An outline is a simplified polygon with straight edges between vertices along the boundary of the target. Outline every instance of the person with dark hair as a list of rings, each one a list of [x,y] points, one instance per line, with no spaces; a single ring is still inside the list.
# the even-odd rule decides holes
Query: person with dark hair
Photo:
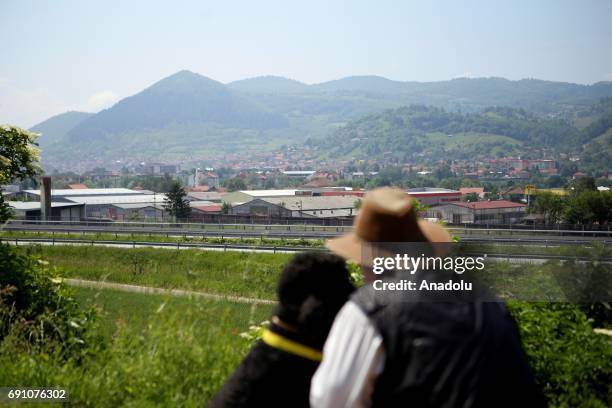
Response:
[[[337,315],[324,348],[324,359],[312,379],[310,399],[312,407],[438,407],[544,407],[547,403],[530,370],[520,342],[518,327],[502,302],[486,301],[478,290],[468,299],[426,299],[409,291],[375,290],[372,254],[389,244],[412,242],[429,248],[433,254],[441,247],[448,246],[451,237],[444,227],[417,218],[412,198],[400,189],[382,188],[366,193],[351,233],[328,241],[326,246],[340,256],[358,262],[364,270],[367,284],[357,290]],[[393,273],[375,278],[391,284],[402,275]]]
[[[277,288],[278,302],[269,326],[265,329],[261,340],[256,343],[241,363],[209,403],[210,407],[308,407],[311,378],[319,365],[322,355],[321,351],[331,326],[337,313],[354,290],[354,286],[350,283],[349,274],[344,259],[332,254],[311,252],[296,255],[285,267],[280,277]]]

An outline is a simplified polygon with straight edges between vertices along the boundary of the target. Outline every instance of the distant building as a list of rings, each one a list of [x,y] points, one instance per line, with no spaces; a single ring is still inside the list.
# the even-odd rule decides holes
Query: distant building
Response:
[[[70,184],[67,186],[69,190],[70,189],[77,190],[77,189],[81,190],[85,189],[89,189],[89,187],[87,185],[78,183],[79,184]]]
[[[270,190],[246,190],[236,191],[228,193],[223,196],[223,201],[233,205],[239,203],[245,203],[257,198],[284,197],[288,197],[295,196],[298,190],[294,189],[272,189]]]
[[[475,194],[477,195],[479,199],[483,199],[485,194],[484,189],[484,187],[463,187],[459,190],[460,192],[462,197],[466,196],[469,194]]]
[[[207,201],[219,203],[221,202],[224,194],[218,192],[212,191],[206,192],[192,191],[188,191],[187,194],[187,199],[191,201]]]
[[[496,201],[464,202],[455,202],[440,206],[435,209],[437,217],[453,224],[461,224],[465,223],[476,224],[511,224],[521,222],[525,215],[527,205],[504,200]]]
[[[421,188],[415,188],[407,189],[406,192],[412,197],[418,200],[422,204],[429,206],[435,206],[445,204],[450,202],[459,201],[461,198],[461,192],[456,190],[428,187]]]
[[[107,218],[110,218],[116,220],[125,221],[146,219],[153,220],[163,220],[165,210],[162,203],[158,203],[154,205],[149,203],[126,203],[124,204],[110,204],[106,209]]]
[[[69,197],[65,200],[75,203],[84,204],[84,209],[85,217],[96,218],[123,219],[123,215],[151,206],[157,208],[164,205],[166,194],[140,194],[138,195],[121,195],[99,196]]]
[[[333,196],[329,197],[319,196],[295,196],[293,197],[258,198],[245,203],[234,206],[231,210],[231,214],[270,217],[305,217],[322,218],[351,217],[357,214],[356,203],[360,199],[352,196]]]
[[[197,219],[201,216],[207,214],[220,214],[223,208],[222,204],[209,201],[194,201],[190,202],[191,212],[191,219]]]
[[[56,202],[51,202],[51,214],[49,220],[54,221],[69,221],[71,220],[76,221],[81,220],[84,216],[84,205],[78,203]],[[40,219],[41,215],[41,203],[38,201],[23,202],[19,201],[8,201],[8,205],[12,208],[15,213],[16,218],[35,219]]]
[[[151,175],[163,175],[167,174],[171,175],[175,174],[179,172],[179,166],[174,164],[154,163],[150,163],[145,166],[145,173]]]
[[[365,181],[378,175],[378,172],[368,172],[356,171],[358,172],[353,172],[348,174],[346,178],[348,179],[346,180],[359,181]]]
[[[308,178],[312,177],[315,173],[315,171],[307,170],[288,170],[286,171],[282,171],[282,174],[290,178]]]
[[[79,197],[99,197],[122,196],[134,196],[143,195],[143,191],[139,191],[125,188],[94,188],[88,189],[51,189],[51,197],[53,201],[68,201],[72,198]],[[40,190],[24,190],[23,193],[28,200],[40,200]]]
[[[301,186],[303,188],[317,188],[330,187],[334,185],[334,184],[330,179],[324,178],[315,178],[306,183]]]
[[[522,201],[525,197],[525,189],[522,187],[518,186],[509,189],[501,193],[504,198],[514,202],[518,202]]]

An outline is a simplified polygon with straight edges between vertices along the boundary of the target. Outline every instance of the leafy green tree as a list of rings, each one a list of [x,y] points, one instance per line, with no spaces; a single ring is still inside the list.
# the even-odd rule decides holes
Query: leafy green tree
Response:
[[[583,192],[573,194],[569,197],[563,213],[563,217],[566,222],[574,224],[591,224],[596,222],[600,224],[612,221],[612,213],[611,209],[612,201],[612,192],[582,191]]]
[[[225,214],[229,214],[229,213],[231,210],[231,204],[226,202],[223,202],[222,207],[222,213]]]
[[[449,177],[442,179],[438,185],[439,187],[444,188],[450,189],[457,190],[461,187],[461,179],[456,177]]]
[[[169,213],[169,214],[177,219],[186,219],[190,216],[191,212],[191,208],[189,204],[189,200],[185,199],[187,195],[184,189],[179,182],[174,182],[169,191],[166,195],[164,202],[164,207]]]
[[[541,191],[536,194],[531,210],[534,213],[542,214],[545,218],[545,222],[549,224],[556,224],[560,219],[564,209],[564,200],[562,196],[548,191]]]
[[[479,197],[477,193],[469,193],[465,195],[464,195],[461,200],[463,201],[470,202],[474,202],[479,201]]]
[[[565,182],[564,178],[559,175],[555,175],[548,177],[545,182],[546,185],[551,188],[559,188],[564,186]]]
[[[586,176],[588,177],[583,177],[576,180],[572,183],[572,190],[574,194],[579,194],[585,191],[597,191],[594,177]]]
[[[231,192],[232,191],[246,190],[247,187],[245,182],[242,178],[238,177],[234,177],[234,178],[227,179],[223,184],[226,189]]]
[[[15,347],[20,350],[45,353],[58,352],[61,357],[81,357],[85,354],[91,338],[88,333],[95,313],[91,310],[85,312],[80,308],[71,291],[62,280],[55,268],[48,267],[48,262],[25,253],[19,248],[13,248],[5,244],[0,244],[0,350],[8,343],[7,347]],[[0,185],[35,176],[41,172],[38,161],[39,153],[35,140],[37,135],[13,126],[0,126]],[[10,210],[0,194],[0,220],[5,221],[10,214]]]
[[[39,165],[39,151],[36,142],[37,135],[17,127],[6,125],[0,126],[0,185],[11,183],[15,180],[19,180],[32,177],[40,173],[41,169]],[[0,188],[0,222],[4,222],[12,215],[12,211],[5,201]]]

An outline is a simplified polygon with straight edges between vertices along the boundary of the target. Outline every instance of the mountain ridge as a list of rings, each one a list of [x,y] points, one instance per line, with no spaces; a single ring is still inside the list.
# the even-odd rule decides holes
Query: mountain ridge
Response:
[[[612,81],[586,85],[527,79],[516,81],[501,78],[461,78],[440,82],[403,82],[372,75],[348,77],[313,85],[277,76],[262,76],[225,84],[191,71],[183,70],[159,80],[138,93],[121,100],[111,107],[73,122],[73,127],[65,126],[42,144],[44,163],[64,167],[77,160],[113,161],[117,159],[133,160],[144,155],[158,159],[200,156],[211,157],[223,153],[260,151],[284,144],[301,144],[308,139],[330,137],[336,129],[365,116],[412,105],[427,105],[453,112],[477,113],[494,106],[528,110],[538,117],[571,120],[577,111],[587,109],[603,97],[612,97]]]

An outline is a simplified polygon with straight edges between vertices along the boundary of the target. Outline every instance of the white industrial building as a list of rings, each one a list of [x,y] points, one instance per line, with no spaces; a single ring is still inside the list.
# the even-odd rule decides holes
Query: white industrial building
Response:
[[[475,224],[511,224],[521,222],[525,215],[527,205],[504,200],[497,200],[495,201],[461,202],[455,202],[440,206],[434,208],[436,218],[442,219],[454,224],[470,223]]]
[[[51,220],[72,221],[76,221],[81,220],[84,216],[84,205],[79,203],[59,202],[51,202]],[[28,201],[24,202],[20,201],[8,201],[8,205],[11,207],[15,214],[16,218],[35,219],[39,219],[41,216],[41,205],[40,201]]]
[[[236,215],[274,217],[309,217],[320,218],[351,217],[357,214],[357,202],[361,199],[353,196],[294,196],[292,197],[279,197],[257,198],[244,203],[233,206],[230,213]]]

